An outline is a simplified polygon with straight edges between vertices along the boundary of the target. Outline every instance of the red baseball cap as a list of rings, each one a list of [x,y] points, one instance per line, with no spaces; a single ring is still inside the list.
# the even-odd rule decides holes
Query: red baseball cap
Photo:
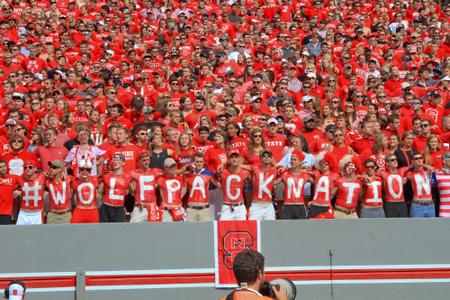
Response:
[[[26,166],[31,166],[29,165],[36,167],[37,167],[37,165],[36,161],[31,159],[26,159],[28,160],[25,160],[23,165]]]

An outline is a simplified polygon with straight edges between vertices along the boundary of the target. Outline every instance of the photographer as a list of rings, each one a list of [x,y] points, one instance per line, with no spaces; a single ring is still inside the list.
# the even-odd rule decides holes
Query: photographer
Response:
[[[263,299],[270,300],[268,299],[286,300],[288,299],[283,287],[277,286],[271,286],[270,284],[273,297],[263,296],[261,292],[260,292],[265,282],[264,263],[264,259],[263,255],[256,251],[252,250],[245,250],[236,255],[233,264],[233,271],[236,279],[239,285],[235,290],[226,296],[224,296],[219,300],[244,300]]]

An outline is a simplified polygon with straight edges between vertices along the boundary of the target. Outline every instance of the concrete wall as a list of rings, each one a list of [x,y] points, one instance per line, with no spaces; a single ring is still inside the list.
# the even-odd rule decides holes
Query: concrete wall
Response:
[[[450,293],[450,220],[436,219],[389,219],[385,220],[359,220],[279,221],[261,223],[262,251],[266,258],[266,269],[279,273],[283,270],[297,270],[294,279],[299,289],[300,299],[446,299]],[[181,224],[114,224],[80,225],[7,226],[0,227],[0,282],[15,276],[24,276],[28,273],[78,272],[151,270],[181,269],[181,274],[186,270],[203,270],[207,273],[213,272],[214,262],[213,223],[185,223]],[[206,283],[193,287],[182,287],[174,285],[117,286],[117,290],[89,289],[85,291],[78,289],[78,299],[214,299],[228,292],[215,289],[212,283]],[[32,288],[26,299],[76,299],[74,290],[58,292]],[[305,267],[308,272],[317,269],[327,273],[331,265],[338,270],[332,281],[326,276],[320,280],[304,279],[298,270]],[[353,281],[343,270],[347,268],[360,270]],[[405,271],[395,272],[375,271],[381,269],[409,269],[407,276]],[[364,268],[368,268],[369,280],[358,280],[365,277]],[[429,271],[420,272],[421,267]],[[330,262],[330,248],[332,255]]]

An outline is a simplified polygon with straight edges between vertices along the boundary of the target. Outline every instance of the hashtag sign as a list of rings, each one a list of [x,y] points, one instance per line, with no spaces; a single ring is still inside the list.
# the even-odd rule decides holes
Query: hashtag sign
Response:
[[[33,206],[36,207],[38,206],[38,202],[42,199],[39,193],[42,187],[38,182],[35,182],[33,186],[31,186],[27,183],[24,184],[23,191],[23,199],[26,203],[26,206],[29,206],[30,202],[30,201],[34,201]]]

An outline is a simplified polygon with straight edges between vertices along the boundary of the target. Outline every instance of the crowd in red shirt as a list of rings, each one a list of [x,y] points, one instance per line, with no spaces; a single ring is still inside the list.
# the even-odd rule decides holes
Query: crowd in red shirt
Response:
[[[439,179],[447,175],[446,152],[450,144],[449,87],[450,7],[426,0],[391,1],[265,0],[222,1],[150,0],[128,1],[15,0],[3,2],[0,14],[0,81],[0,191],[9,197],[0,200],[0,223],[43,223],[42,211],[46,210],[48,223],[127,221],[124,205],[133,222],[226,219],[258,219],[324,217],[377,217],[430,216],[432,209],[442,216],[450,216],[450,204],[439,205]],[[50,202],[50,209],[43,209],[46,201]]]

